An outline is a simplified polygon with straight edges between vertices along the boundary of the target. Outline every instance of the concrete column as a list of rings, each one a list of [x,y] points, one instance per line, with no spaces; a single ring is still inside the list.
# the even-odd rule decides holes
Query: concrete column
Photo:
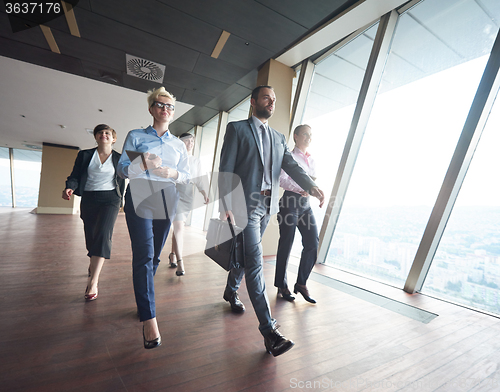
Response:
[[[74,214],[79,213],[80,197],[73,195],[70,201],[62,200],[62,192],[65,188],[65,183],[66,179],[71,173],[78,151],[77,147],[61,146],[43,143],[42,163],[37,214]]]
[[[257,86],[262,85],[268,85],[273,87],[277,98],[276,103],[275,112],[268,122],[270,126],[283,134],[288,138],[290,125],[290,121],[292,102],[292,82],[296,72],[291,68],[275,60],[271,59],[260,69],[257,79]],[[262,243],[264,256],[272,256],[276,255],[277,248],[279,237],[279,231],[276,216],[275,214],[271,219],[268,227],[263,237]]]

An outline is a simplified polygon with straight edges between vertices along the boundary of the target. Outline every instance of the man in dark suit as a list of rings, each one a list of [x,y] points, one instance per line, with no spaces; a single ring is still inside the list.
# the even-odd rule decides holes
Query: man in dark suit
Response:
[[[233,268],[229,273],[227,284],[223,298],[230,303],[232,310],[236,312],[243,312],[245,308],[238,297],[237,292],[244,274],[246,279],[247,290],[259,322],[259,329],[263,336],[266,349],[276,357],[289,350],[295,343],[287,339],[278,331],[276,320],[272,319],[263,274],[263,261],[261,241],[271,215],[277,213],[279,208],[279,176],[282,169],[304,189],[320,200],[320,207],[324,201],[324,194],[291,156],[284,135],[269,127],[267,121],[274,113],[276,98],[273,88],[269,86],[260,86],[252,91],[251,104],[254,113],[250,119],[228,123],[221,154],[219,172],[219,192],[225,203],[225,207],[221,209],[221,219],[229,219],[237,225],[244,227],[244,247],[245,251],[244,268]],[[245,202],[238,205],[231,193],[235,187],[235,178],[241,181]]]

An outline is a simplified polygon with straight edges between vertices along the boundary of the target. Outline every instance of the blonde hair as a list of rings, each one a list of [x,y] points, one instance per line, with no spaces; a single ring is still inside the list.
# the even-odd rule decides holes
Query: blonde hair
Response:
[[[153,90],[149,90],[147,99],[148,103],[148,107],[152,106],[159,96],[163,96],[169,98],[175,102],[176,98],[170,93],[169,93],[163,86]]]

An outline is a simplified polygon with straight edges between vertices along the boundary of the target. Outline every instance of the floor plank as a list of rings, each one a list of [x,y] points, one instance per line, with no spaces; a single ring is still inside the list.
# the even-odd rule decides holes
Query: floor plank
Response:
[[[113,239],[112,259],[105,263],[99,286],[99,299],[88,304],[83,300],[88,262],[85,249],[82,223],[78,216],[32,214],[26,209],[0,208],[0,299],[2,304],[0,322],[0,384],[5,391],[274,391],[460,391],[490,391],[498,389],[500,352],[500,322],[498,318],[418,294],[410,295],[399,289],[322,265],[315,266],[314,272],[369,291],[381,297],[437,314],[436,318],[426,324],[352,294],[313,280],[307,282],[311,293],[318,301],[317,305],[309,304],[300,297],[292,304],[277,298],[273,285],[274,271],[272,260],[264,262],[267,289],[273,314],[281,326],[280,330],[297,344],[292,350],[276,359],[266,353],[244,283],[239,296],[248,308],[242,315],[233,314],[222,298],[226,277],[225,271],[203,255],[205,233],[193,228],[186,228],[186,275],[178,278],[168,266],[169,238],[155,279],[158,321],[163,341],[161,348],[146,351],[142,346],[141,324],[137,321],[131,274],[131,250],[124,215],[119,214]],[[290,281],[296,277],[289,273]]]

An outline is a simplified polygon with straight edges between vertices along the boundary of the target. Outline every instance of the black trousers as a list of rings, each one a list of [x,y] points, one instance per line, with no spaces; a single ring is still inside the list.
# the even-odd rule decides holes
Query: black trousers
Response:
[[[316,262],[319,239],[316,221],[309,203],[309,199],[291,191],[285,191],[283,196],[280,200],[280,209],[277,217],[278,219],[280,235],[278,246],[276,262],[275,279],[274,285],[279,288],[283,288],[288,287],[286,270],[295,235],[296,227],[301,232],[303,249],[301,255],[297,279],[297,283],[304,286]]]
[[[80,208],[81,212],[80,216],[84,223],[85,239],[89,257],[94,256],[103,257],[106,259],[110,259],[113,229],[122,202],[115,189],[109,191],[85,191],[82,195]]]

